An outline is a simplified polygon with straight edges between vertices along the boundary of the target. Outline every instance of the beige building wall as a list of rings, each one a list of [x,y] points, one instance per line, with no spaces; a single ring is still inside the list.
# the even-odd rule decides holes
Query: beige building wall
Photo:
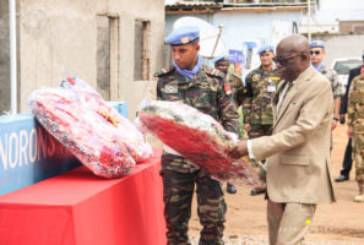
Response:
[[[0,115],[10,111],[11,103],[10,92],[11,94],[10,81],[10,43],[9,36],[9,8],[7,0],[0,0]]]
[[[148,81],[134,81],[134,66],[135,20],[139,19],[150,22],[149,42],[150,52],[150,74],[161,67],[162,59],[162,51],[164,35],[164,0],[101,0],[97,1],[81,0],[61,0],[57,1],[47,0],[22,0],[20,6],[19,40],[20,54],[20,103],[21,111],[28,111],[26,101],[33,90],[45,86],[58,86],[62,78],[66,75],[75,75],[85,80],[96,89],[97,85],[97,74],[98,20],[100,16],[109,17],[112,21],[110,25],[110,74],[111,78],[110,91],[110,99],[114,101],[126,101],[129,106],[129,118],[134,118],[136,108],[139,102],[146,96]]]
[[[364,34],[364,21],[340,21],[339,24],[339,29],[341,34]]]

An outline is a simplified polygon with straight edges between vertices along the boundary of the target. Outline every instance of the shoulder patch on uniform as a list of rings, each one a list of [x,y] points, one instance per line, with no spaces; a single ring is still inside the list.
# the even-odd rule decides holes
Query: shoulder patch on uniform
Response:
[[[252,79],[260,78],[262,76],[259,74],[254,74],[252,77]]]
[[[278,76],[272,76],[271,79],[272,80],[276,82],[280,81],[282,79]]]
[[[232,94],[231,87],[229,83],[225,83],[224,85],[224,89],[227,96],[228,95]]]
[[[166,75],[174,71],[175,69],[175,67],[173,66],[169,66],[171,67],[163,68],[159,71],[154,74],[154,77],[158,77]]]

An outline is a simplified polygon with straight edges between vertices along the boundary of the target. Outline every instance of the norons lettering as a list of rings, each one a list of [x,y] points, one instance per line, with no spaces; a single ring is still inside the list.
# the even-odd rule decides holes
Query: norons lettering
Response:
[[[6,133],[1,135],[0,142],[0,152],[1,166],[3,171],[6,171],[10,169],[19,168],[30,163],[33,164],[43,159],[51,158],[55,155],[62,156],[66,151],[64,147],[60,145],[57,141],[42,128],[38,127],[39,128],[33,128],[30,130],[26,130],[24,129],[17,132]]]

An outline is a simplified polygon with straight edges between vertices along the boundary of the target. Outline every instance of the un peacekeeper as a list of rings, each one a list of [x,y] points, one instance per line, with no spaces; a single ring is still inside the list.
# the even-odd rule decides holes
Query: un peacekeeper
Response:
[[[273,93],[274,93],[280,80],[275,63],[273,62],[274,52],[274,47],[271,45],[266,45],[257,50],[260,57],[261,65],[259,68],[252,71],[247,75],[245,85],[247,90],[243,100],[243,108],[245,129],[248,133],[249,139],[252,139],[263,136],[268,136],[272,134],[273,114],[271,102]],[[251,190],[251,195],[257,195],[265,193],[265,189],[255,189],[257,188]]]
[[[239,107],[238,100],[238,92],[244,89],[242,81],[240,77],[234,73],[233,72],[229,72],[229,56],[227,55],[221,55],[219,56],[213,60],[215,68],[216,69],[220,71],[225,75],[224,80],[229,83],[232,91],[232,93],[236,107]],[[228,182],[227,185],[227,192],[231,194],[235,194],[237,191],[234,185]],[[239,124],[239,128],[240,130],[240,126]],[[240,137],[240,132],[239,135]]]
[[[239,91],[243,90],[244,89],[243,84],[241,79],[238,75],[233,72],[229,72],[229,64],[230,66],[229,60],[229,56],[227,55],[223,55],[219,56],[213,60],[215,68],[216,69],[222,72],[225,76],[225,80],[229,83],[231,88],[234,101],[237,107],[239,106],[238,99],[239,101],[239,94],[238,96]]]
[[[352,145],[353,149],[352,153],[354,162],[356,167],[356,180],[358,184],[359,188],[359,194],[354,197],[354,201],[359,202],[364,202],[364,74],[355,77],[350,88],[348,100],[348,109],[347,107],[348,115],[348,134],[349,138],[352,138]]]
[[[230,85],[232,92],[232,93],[236,107],[238,107],[239,118],[239,122],[242,121],[239,125],[239,138],[244,138],[246,134],[246,132],[243,126],[243,120],[244,120],[242,111],[240,107],[242,104],[242,99],[243,99],[246,92],[246,90],[243,85],[243,83],[240,77],[240,76],[233,72],[229,72],[229,56],[227,55],[221,55],[213,60],[216,69],[226,74],[224,78]]]
[[[310,57],[312,66],[323,75],[330,81],[334,98],[334,113],[332,122],[331,126],[331,130],[335,129],[340,118],[340,114],[341,92],[341,84],[338,77],[337,72],[332,69],[326,68],[322,61],[325,55],[325,42],[321,40],[315,40],[310,43]]]
[[[166,43],[171,45],[173,64],[170,68],[161,70],[158,74],[157,91],[157,100],[179,101],[189,105],[211,116],[219,121],[226,130],[236,135],[238,130],[238,114],[236,110],[228,83],[224,84],[223,78],[220,72],[202,64],[202,58],[199,54],[200,47],[199,42],[199,29],[195,26],[183,26],[176,29],[165,39]],[[226,209],[221,183],[211,178],[209,174],[203,172],[194,164],[180,155],[171,148],[165,146],[161,161],[162,165],[161,175],[163,179],[165,211],[165,218],[167,226],[167,240],[170,245],[190,244],[188,236],[188,224],[191,214],[191,203],[195,185],[197,189],[197,197],[198,213],[202,227],[199,245],[218,244],[223,244],[223,234]]]

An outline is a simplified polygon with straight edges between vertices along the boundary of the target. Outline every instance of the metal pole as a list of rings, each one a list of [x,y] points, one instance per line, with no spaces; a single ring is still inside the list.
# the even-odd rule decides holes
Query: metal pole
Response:
[[[11,91],[11,113],[16,115],[17,111],[17,66],[16,33],[16,0],[9,0],[9,15],[10,37],[10,69]]]
[[[222,32],[223,26],[224,28],[223,24],[220,24],[219,27],[219,32],[214,46],[212,51],[211,58],[215,57],[214,56],[214,54],[216,50],[218,43],[220,40]]]
[[[308,41],[311,42],[311,19],[310,21],[311,17],[311,0],[307,0],[308,8]]]

